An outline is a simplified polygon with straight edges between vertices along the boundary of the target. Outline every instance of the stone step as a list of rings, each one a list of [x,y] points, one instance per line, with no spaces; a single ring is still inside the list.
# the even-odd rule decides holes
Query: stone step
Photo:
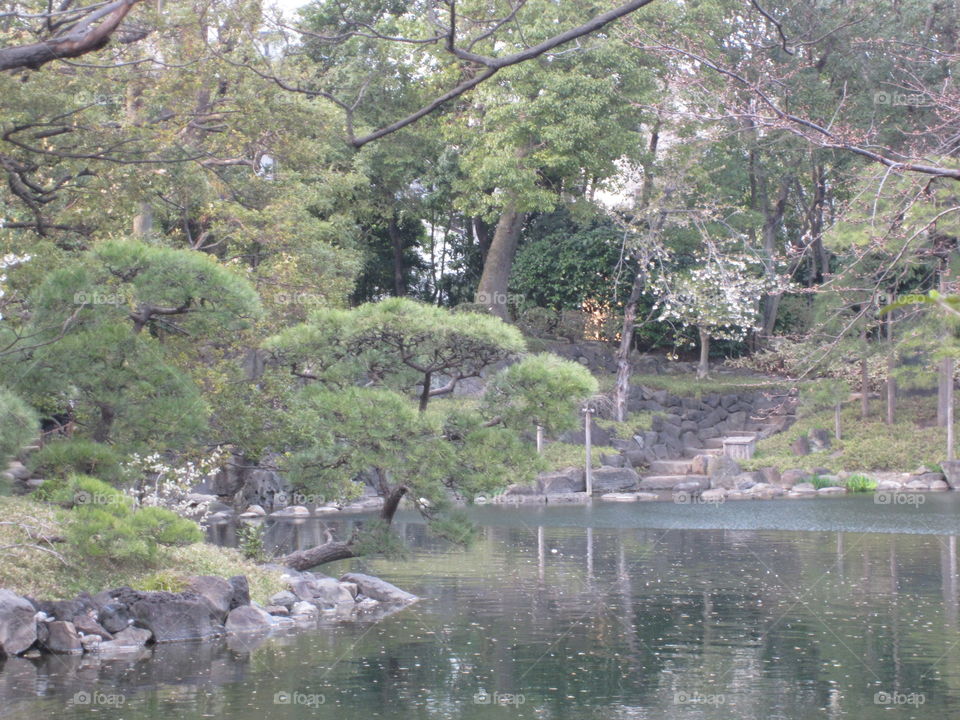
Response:
[[[709,487],[709,480],[706,476],[685,474],[687,475],[675,475],[647,476],[642,479],[639,485],[641,490],[672,490],[678,485],[683,483],[698,482],[704,487]]]
[[[649,472],[655,475],[683,475],[689,473],[692,465],[690,460],[683,459],[657,460],[650,463]]]
[[[703,441],[704,449],[718,449],[722,450],[723,446],[723,437],[717,437],[715,438],[709,438]]]
[[[722,448],[703,448],[685,447],[683,453],[685,458],[693,458],[699,455],[721,455],[723,452]]]

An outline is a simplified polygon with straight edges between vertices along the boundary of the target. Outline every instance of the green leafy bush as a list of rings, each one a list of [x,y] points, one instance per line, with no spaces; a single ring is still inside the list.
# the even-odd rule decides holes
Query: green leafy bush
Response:
[[[132,562],[151,562],[156,559],[158,546],[181,546],[199,542],[203,536],[197,525],[164,508],[150,507],[134,510],[129,499],[110,485],[91,477],[75,476],[70,477],[60,493],[71,498],[74,509],[70,515],[66,533],[71,549],[85,559],[100,559],[123,563]]]
[[[867,492],[871,492],[876,489],[877,485],[876,481],[864,475],[857,474],[849,477],[843,482],[843,486],[851,493]]]
[[[0,463],[6,464],[25,445],[38,434],[39,427],[38,418],[32,408],[20,398],[5,388],[0,387]]]
[[[810,481],[814,488],[818,490],[823,488],[836,486],[836,482],[832,478],[815,475]]]
[[[34,474],[45,478],[48,482],[65,479],[75,474],[94,476],[114,485],[119,484],[123,478],[122,464],[119,456],[111,447],[91,440],[78,438],[61,440],[49,443],[32,455],[29,461],[29,467]]]

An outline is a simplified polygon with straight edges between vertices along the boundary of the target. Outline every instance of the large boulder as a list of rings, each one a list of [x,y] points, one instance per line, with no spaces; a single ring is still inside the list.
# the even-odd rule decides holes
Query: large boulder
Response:
[[[334,578],[330,577],[321,577],[311,581],[314,591],[314,600],[319,603],[328,606],[346,603],[351,604],[355,602],[354,597],[346,586]]]
[[[8,590],[0,589],[0,655],[14,656],[27,650],[37,639],[36,609],[28,600]]]
[[[134,621],[127,607],[119,603],[109,602],[100,609],[98,616],[98,623],[110,633],[117,633],[127,628]]]
[[[822,428],[814,428],[808,433],[810,449],[814,452],[820,452],[830,449],[832,442],[832,436],[828,431]]]
[[[98,635],[104,640],[109,640],[113,639],[112,634],[108,631],[96,620],[92,611],[75,616],[72,622],[77,631],[84,635]]]
[[[602,467],[593,470],[592,493],[597,494],[614,493],[638,489],[640,478],[636,471],[631,468]]]
[[[710,478],[710,484],[711,488],[724,488],[729,490],[735,488],[736,478],[742,470],[739,464],[732,459],[723,455],[718,456],[710,456],[708,462],[708,474]]]
[[[941,464],[945,480],[951,489],[956,489],[960,488],[960,460],[954,460],[950,461],[942,461]]]
[[[540,474],[537,479],[538,487],[541,494],[553,494],[583,492],[585,488],[585,473],[583,468],[577,467],[569,467],[561,470]]]
[[[229,581],[217,576],[195,576],[188,581],[187,589],[201,596],[208,602],[215,613],[219,622],[223,622],[231,609],[231,601],[233,600],[234,590]]]
[[[180,593],[162,592],[139,592],[126,587],[111,591],[115,603],[125,606],[136,625],[151,631],[156,642],[160,643],[213,638],[223,635],[224,630],[218,615],[205,598],[197,593],[188,591]]]
[[[242,634],[266,631],[273,627],[274,621],[266,610],[248,605],[235,608],[229,612],[226,622],[226,631],[231,634]]]
[[[811,451],[810,441],[807,436],[799,436],[791,445],[791,449],[795,455],[802,456],[809,455]]]
[[[59,654],[82,654],[83,648],[79,634],[73,623],[65,621],[54,621],[48,624],[48,633],[43,645],[45,649],[52,653]]]
[[[381,579],[369,575],[358,573],[348,573],[340,578],[340,583],[354,583],[360,592],[367,597],[381,602],[393,604],[409,604],[419,599],[414,595],[404,591]]]
[[[786,488],[791,488],[798,484],[806,481],[811,477],[809,473],[801,469],[790,469],[783,472],[781,476],[780,486]]]

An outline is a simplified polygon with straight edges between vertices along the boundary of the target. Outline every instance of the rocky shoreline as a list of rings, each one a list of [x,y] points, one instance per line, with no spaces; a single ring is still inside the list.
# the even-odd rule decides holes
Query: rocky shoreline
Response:
[[[322,620],[340,622],[378,619],[416,602],[419,598],[373,576],[350,572],[337,579],[317,574],[284,569],[283,581],[288,589],[276,593],[263,608],[251,600],[246,576],[239,575],[228,579],[209,575],[192,577],[182,592],[140,591],[124,586],[92,595],[84,592],[71,600],[37,600],[0,588],[0,656],[39,657],[44,654],[73,655],[95,653],[107,656],[137,654],[150,644],[211,640],[223,637],[263,637],[282,630],[316,627]]]

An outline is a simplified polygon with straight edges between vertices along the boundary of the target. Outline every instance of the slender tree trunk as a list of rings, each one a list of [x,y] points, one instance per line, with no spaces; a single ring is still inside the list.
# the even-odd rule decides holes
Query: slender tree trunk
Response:
[[[484,305],[494,314],[508,321],[507,293],[512,266],[526,214],[516,210],[515,205],[511,203],[500,216],[485,260],[475,299],[477,303]]]
[[[96,442],[104,443],[108,441],[115,418],[115,411],[112,405],[104,403],[98,404],[100,415],[100,419],[94,431],[93,437]]]
[[[836,402],[834,407],[835,435],[835,439],[840,440],[841,438],[841,402]]]
[[[430,396],[432,377],[431,371],[424,374],[422,390],[419,401],[419,412],[424,412],[427,408],[429,402]]]
[[[862,419],[866,420],[869,415],[869,383],[868,364],[866,352],[866,348],[864,346],[863,355],[860,360],[861,390],[861,413]],[[866,345],[866,330],[861,332],[861,341]]]
[[[630,294],[624,307],[624,313],[620,344],[616,353],[617,369],[617,374],[614,398],[616,418],[618,422],[624,422],[626,415],[626,405],[629,397],[631,368],[629,359],[636,322],[636,312],[638,303],[646,281],[645,274],[638,264],[637,272],[634,279]]]
[[[700,346],[700,358],[697,370],[697,380],[707,378],[709,371],[709,358],[710,336],[709,331],[704,328],[698,328],[699,332]]]
[[[404,263],[403,252],[403,239],[397,223],[396,211],[391,215],[388,225],[388,234],[391,242],[393,257],[393,274],[394,292],[395,296],[400,297],[406,294]]]

